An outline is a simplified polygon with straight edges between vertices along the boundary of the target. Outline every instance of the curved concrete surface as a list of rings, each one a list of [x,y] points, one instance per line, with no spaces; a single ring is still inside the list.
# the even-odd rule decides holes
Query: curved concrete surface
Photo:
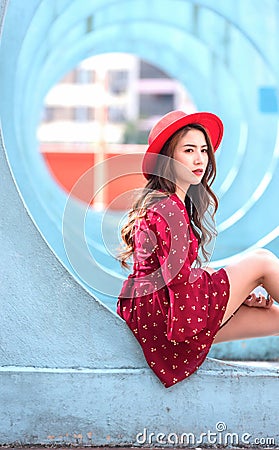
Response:
[[[279,438],[276,413],[279,397],[277,393],[277,369],[227,363],[210,359],[188,380],[166,391],[147,366],[138,346],[123,322],[98,299],[93,288],[81,280],[68,262],[62,235],[64,208],[77,223],[66,223],[69,233],[75,233],[85,213],[78,204],[68,201],[51,179],[36,149],[35,131],[44,95],[51,84],[78,61],[91,53],[108,51],[114,41],[117,50],[133,51],[132,42],[127,36],[146,36],[135,50],[142,56],[150,46],[149,59],[154,58],[160,41],[157,35],[150,37],[150,20],[145,24],[143,3],[150,18],[150,2],[133,2],[130,14],[136,16],[133,22],[124,8],[119,8],[119,2],[92,1],[84,2],[57,0],[50,5],[47,0],[31,0],[27,3],[16,0],[0,1],[1,23],[5,6],[7,6],[0,51],[1,145],[0,163],[1,167],[0,227],[1,231],[1,267],[0,388],[1,409],[0,414],[0,444],[74,443],[100,445],[137,444],[137,434],[144,432],[170,434],[193,433],[196,437],[195,446],[200,446],[199,435],[208,431],[217,432],[221,444],[224,437],[218,423],[223,422],[229,431],[241,436],[246,433],[250,434],[250,444],[257,438]],[[183,55],[187,41],[204,57],[207,67],[199,67],[199,61],[192,57],[189,73],[184,74],[199,99],[198,87],[193,85],[195,71],[200,82],[205,78],[212,57],[220,59],[220,73],[226,74],[225,53],[216,35],[216,42],[205,42],[203,12],[207,10],[214,20],[228,21],[235,13],[232,2],[220,3],[219,13],[203,2],[196,29],[190,20],[185,25],[185,37],[179,27],[169,23],[164,26],[165,17],[160,17],[160,2],[154,1],[154,30],[172,29],[174,39],[166,43],[166,51],[161,63],[164,68],[177,55]],[[94,228],[92,237],[94,257],[99,252],[106,276],[113,273],[114,268],[98,243],[99,229]],[[239,124],[248,121],[239,96],[235,101],[236,117],[230,123]],[[193,1],[177,1],[186,19],[188,13],[198,14]],[[221,113],[227,111],[223,85],[217,96]],[[203,109],[215,110],[216,99],[208,87],[208,100]],[[238,209],[238,197],[222,213],[224,219]],[[274,67],[269,65],[261,76],[274,82]],[[260,46],[252,47],[251,38],[246,45],[258,54],[257,64],[263,59]],[[277,157],[272,148],[267,155],[267,167]],[[92,211],[92,224],[100,223],[102,218]],[[263,191],[269,190],[274,179],[274,168],[271,179]],[[240,147],[238,155],[238,165],[245,155]],[[276,118],[272,116],[268,122],[276,129]],[[125,34],[119,26],[120,22],[128,25]],[[220,165],[226,168],[226,162],[220,155]],[[239,39],[241,27],[234,24]],[[271,129],[270,143],[276,140]],[[211,48],[215,43],[217,51],[213,54]],[[244,3],[238,2],[238,13]],[[238,85],[241,94],[245,86]],[[236,143],[240,136],[234,136]],[[224,173],[230,173],[228,166]],[[218,184],[225,183],[225,177]]]
[[[61,234],[66,197],[51,178],[37,150],[36,129],[45,96],[51,86],[79,61],[88,56],[109,51],[133,52],[156,64],[186,85],[199,109],[213,111],[222,116],[226,131],[221,152],[217,155],[219,168],[215,188],[220,198],[220,209],[217,217],[219,233],[213,256],[213,266],[225,265],[236,254],[258,245],[265,246],[277,252],[278,242],[278,209],[274,208],[274,193],[278,188],[278,157],[279,153],[278,112],[263,89],[268,88],[274,104],[277,105],[278,56],[276,50],[278,31],[272,20],[278,16],[276,1],[263,2],[255,14],[251,2],[237,2],[237,7],[232,9],[231,2],[223,2],[212,8],[211,2],[204,1],[197,5],[194,1],[172,0],[172,15],[168,14],[169,0],[160,1],[152,0],[153,15],[149,15],[149,1],[130,3],[126,1],[103,1],[89,0],[82,3],[76,0],[55,1],[51,6],[47,0],[31,0],[27,6],[18,0],[10,0],[1,48],[1,64],[10,63],[2,69],[1,96],[1,116],[9,163],[20,192],[34,222],[59,259],[89,290],[114,310],[116,297],[95,290],[94,281],[88,283],[76,273],[65,252]],[[100,243],[100,214],[92,212],[88,216],[88,244],[98,261],[105,269],[101,278],[104,284],[114,283],[114,293],[118,292],[123,278],[118,265]],[[81,261],[85,256],[77,246],[76,253]],[[261,29],[260,38],[255,32],[254,22]],[[117,228],[113,222],[109,231],[113,234]],[[107,283],[106,273],[114,275]],[[254,23],[247,19],[253,14]]]

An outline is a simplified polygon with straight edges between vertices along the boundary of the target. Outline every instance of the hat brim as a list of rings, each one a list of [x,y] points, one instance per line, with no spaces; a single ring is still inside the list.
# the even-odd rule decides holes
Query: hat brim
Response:
[[[142,171],[145,178],[149,179],[155,167],[156,161],[156,155],[158,155],[166,141],[178,130],[188,125],[193,123],[202,125],[206,130],[210,137],[215,152],[220,145],[223,135],[224,128],[222,122],[219,117],[212,113],[206,112],[199,112],[197,113],[190,114],[180,118],[171,123],[159,133],[148,147],[142,161]]]

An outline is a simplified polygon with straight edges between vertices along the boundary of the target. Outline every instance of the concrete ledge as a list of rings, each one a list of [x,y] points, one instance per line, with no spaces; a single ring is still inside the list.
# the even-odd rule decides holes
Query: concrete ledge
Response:
[[[8,5],[4,31],[1,42],[1,99],[0,112],[6,149],[0,136],[1,195],[0,200],[1,255],[0,266],[2,276],[0,288],[1,299],[0,358],[0,444],[35,444],[120,445],[142,445],[146,447],[160,444],[179,445],[182,433],[192,434],[192,446],[199,447],[209,444],[226,447],[225,433],[233,433],[235,439],[230,446],[266,447],[266,442],[255,440],[271,438],[278,444],[278,372],[276,368],[254,367],[208,359],[195,375],[178,385],[166,390],[147,367],[140,350],[125,324],[95,298],[74,279],[66,262],[61,229],[65,198],[50,177],[36,150],[35,132],[42,99],[51,83],[89,51],[101,52],[111,50],[112,34],[102,43],[102,34],[92,41],[86,32],[86,14],[82,15],[81,2],[68,0],[56,2],[58,15],[68,5],[82,16],[80,22],[74,14],[56,18],[48,0],[10,1],[0,0],[0,29],[3,21],[5,7]],[[120,26],[113,50],[134,50],[135,39],[129,40]],[[215,90],[201,91],[194,72],[193,92],[199,100],[199,92],[208,100]],[[164,51],[166,68],[170,66],[167,56],[176,54],[166,33]],[[257,144],[262,136],[266,145],[267,126],[272,122],[269,115],[263,127],[258,127]],[[152,47],[149,40],[139,39],[138,51],[146,55],[146,49]],[[253,129],[264,117],[251,114]],[[269,216],[277,223],[276,211],[272,201]],[[235,125],[236,109],[230,104],[234,114],[229,126]],[[267,205],[276,190],[269,189],[270,197],[264,199]],[[134,35],[143,37],[142,31],[138,26]],[[91,2],[96,9],[104,0]],[[198,52],[191,52],[197,55],[197,68],[201,67]],[[112,20],[113,16],[103,14],[101,18]],[[92,13],[90,2],[84,2],[85,6]],[[155,41],[154,59],[158,60]],[[175,23],[179,17],[173,14],[172,19]],[[183,30],[186,22],[181,15]],[[248,138],[252,150],[254,141]],[[160,13],[161,2],[156,1]],[[164,443],[162,434],[169,438]],[[217,442],[212,442],[214,432]],[[234,148],[234,142],[230,142],[230,148]],[[223,95],[226,108],[228,101]],[[260,201],[257,208],[262,211]],[[256,226],[261,229],[259,219]],[[225,86],[220,84],[222,93]]]
[[[218,344],[212,346],[210,351],[209,356],[213,358],[229,360],[260,361],[279,361],[279,343],[278,336],[268,336],[270,337],[265,337],[242,340],[236,341],[226,342]]]
[[[169,444],[181,444],[180,439],[192,439],[195,447],[208,445],[207,437],[210,432],[211,446],[215,436],[219,444],[226,445],[225,439],[230,440],[233,432],[234,441],[228,443],[233,447],[247,445],[248,441],[250,447],[257,444],[259,439],[273,438],[272,444],[279,444],[278,420],[277,416],[279,396],[278,391],[278,369],[274,368],[270,369],[236,363],[228,363],[208,359],[198,371],[187,380],[169,389],[165,389],[149,369],[54,369],[23,367],[1,367],[0,372],[0,404],[6,406],[0,410],[0,444],[41,444],[111,445],[140,445],[145,446],[158,445],[157,439],[170,439]]]

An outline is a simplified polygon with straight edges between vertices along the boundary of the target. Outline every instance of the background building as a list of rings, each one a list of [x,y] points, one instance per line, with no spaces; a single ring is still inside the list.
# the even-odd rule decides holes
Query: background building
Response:
[[[182,109],[187,112],[192,112],[196,109],[185,88],[177,81],[155,66],[132,55],[126,54],[112,53],[95,56],[82,61],[77,67],[66,75],[50,90],[45,99],[45,107],[43,111],[41,124],[38,130],[38,137],[41,143],[50,142],[60,143],[67,142],[99,142],[103,140],[108,143],[127,144],[125,143],[145,144],[150,126],[163,114],[175,109]]]
[[[145,150],[150,128],[161,115],[175,109],[181,109],[187,112],[195,112],[195,107],[185,88],[157,67],[133,55],[120,53],[113,53],[95,56],[82,61],[77,67],[63,77],[48,93],[45,99],[41,122],[37,133],[41,152],[53,177],[68,194],[80,178],[97,163],[101,163],[110,157],[125,153],[134,155],[135,171],[140,172],[140,153]],[[112,184],[101,190],[97,197],[90,201],[96,208],[103,209],[106,205],[118,209],[125,209],[127,200],[124,193],[145,183],[143,178],[139,172],[133,179],[125,178],[118,181],[117,186]],[[85,182],[83,189],[79,189],[77,196],[83,201],[87,201],[88,193],[88,186]],[[101,172],[100,177],[105,180],[104,165],[100,165]]]

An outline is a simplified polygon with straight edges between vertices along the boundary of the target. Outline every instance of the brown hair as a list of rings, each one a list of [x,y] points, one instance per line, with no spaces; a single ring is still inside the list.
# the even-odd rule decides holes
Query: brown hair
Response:
[[[185,199],[185,204],[189,217],[190,222],[205,261],[209,261],[209,252],[204,248],[216,234],[215,226],[211,223],[218,207],[218,200],[211,188],[211,186],[216,176],[216,165],[214,152],[210,137],[204,127],[199,124],[190,124],[176,131],[165,143],[160,153],[169,158],[158,158],[154,172],[134,203],[128,215],[128,223],[121,229],[121,236],[124,242],[125,246],[124,250],[120,252],[118,257],[122,266],[128,268],[129,266],[126,261],[132,256],[134,249],[133,233],[135,220],[144,216],[148,207],[159,199],[175,193],[176,187],[174,178],[173,161],[174,151],[179,140],[191,129],[196,129],[203,132],[208,149],[208,164],[204,175],[201,182],[197,185],[191,185],[188,190]],[[200,266],[202,262],[198,256],[197,260]],[[205,216],[208,211],[209,219]]]

